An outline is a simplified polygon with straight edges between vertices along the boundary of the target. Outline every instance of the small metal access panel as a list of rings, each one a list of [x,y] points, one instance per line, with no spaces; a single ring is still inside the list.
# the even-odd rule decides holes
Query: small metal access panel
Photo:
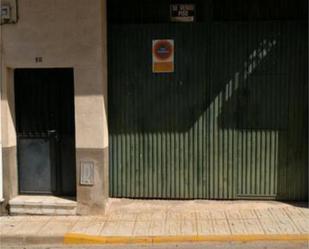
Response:
[[[81,165],[80,184],[82,185],[86,185],[90,186],[94,184],[94,162],[92,161],[81,161]]]

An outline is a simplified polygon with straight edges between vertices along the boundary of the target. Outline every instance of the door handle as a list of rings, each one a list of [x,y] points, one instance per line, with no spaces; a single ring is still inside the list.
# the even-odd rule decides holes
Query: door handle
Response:
[[[57,142],[59,139],[59,138],[58,134],[56,130],[48,130],[47,132],[49,137],[50,137],[54,138]]]
[[[56,134],[56,130],[48,130],[47,132],[49,136],[52,135]]]

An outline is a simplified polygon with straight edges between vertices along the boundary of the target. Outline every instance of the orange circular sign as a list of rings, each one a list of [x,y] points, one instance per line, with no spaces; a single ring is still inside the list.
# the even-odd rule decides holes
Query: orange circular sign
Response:
[[[158,41],[154,46],[154,55],[155,55],[157,59],[162,60],[166,60],[170,58],[173,52],[173,48],[172,44],[169,41],[165,40],[161,40],[163,41]]]

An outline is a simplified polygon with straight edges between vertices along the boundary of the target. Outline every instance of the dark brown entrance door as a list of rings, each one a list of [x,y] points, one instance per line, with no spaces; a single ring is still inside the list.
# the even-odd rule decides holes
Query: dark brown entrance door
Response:
[[[74,88],[73,69],[16,69],[14,75],[15,81],[16,125],[18,157],[19,192],[22,194],[47,194],[71,196],[75,195],[76,191],[75,160],[75,142],[74,111]]]

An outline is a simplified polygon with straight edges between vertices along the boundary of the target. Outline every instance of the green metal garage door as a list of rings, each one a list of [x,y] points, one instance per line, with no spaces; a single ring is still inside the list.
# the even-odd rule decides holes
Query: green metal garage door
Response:
[[[207,199],[241,199],[248,198],[294,200],[306,200],[308,195],[307,185],[308,181],[308,125],[307,28],[307,23],[238,23],[230,24],[224,23],[133,25],[110,25],[109,30],[109,96],[110,196],[115,197],[180,199],[202,198]],[[152,74],[152,39],[173,39],[175,44],[175,73]]]

